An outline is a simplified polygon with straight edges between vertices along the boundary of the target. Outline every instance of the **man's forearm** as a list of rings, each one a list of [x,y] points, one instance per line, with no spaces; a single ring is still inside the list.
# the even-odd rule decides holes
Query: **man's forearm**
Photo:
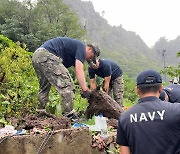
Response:
[[[84,91],[88,90],[88,87],[87,87],[85,78],[84,71],[79,70],[77,71],[76,72],[76,76],[79,84],[83,91]]]
[[[107,94],[109,91],[109,85],[111,77],[110,75],[109,77],[105,77],[104,80],[104,89]]]
[[[85,77],[83,68],[83,64],[78,60],[76,60],[75,71],[76,76],[79,84],[83,91],[84,91],[88,90],[88,86],[87,88]]]
[[[127,146],[119,146],[120,148],[120,153],[123,154],[130,154],[130,148]]]
[[[91,90],[95,90],[96,88],[96,80],[94,79],[90,79],[90,88]]]

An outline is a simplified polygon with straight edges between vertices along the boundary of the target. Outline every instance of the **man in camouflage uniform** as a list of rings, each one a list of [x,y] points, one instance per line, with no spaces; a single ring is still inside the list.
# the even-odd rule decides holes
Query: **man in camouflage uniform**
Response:
[[[97,60],[96,64],[94,64],[91,62],[89,62],[90,65],[88,69],[90,80],[90,82],[91,90],[95,90],[97,88],[96,83],[95,75],[99,76],[100,77],[104,78],[103,86],[103,90],[107,93],[112,97],[113,95],[114,100],[118,103],[119,103],[122,108],[123,106],[123,94],[124,88],[123,77],[122,75],[123,73],[121,69],[117,64],[112,61],[103,59],[98,59],[100,60]]]
[[[74,66],[75,73],[79,84],[82,89],[82,98],[90,98],[90,92],[86,84],[86,82],[83,68],[83,64],[85,60],[91,60],[95,61],[96,57],[100,52],[98,47],[90,44],[86,45],[82,42],[78,40],[66,37],[59,37],[57,38],[51,39],[47,41],[39,48],[34,52],[32,59],[33,65],[35,70],[38,77],[40,86],[39,85],[38,99],[40,103],[39,109],[45,109],[46,105],[48,101],[48,97],[50,90],[51,86],[54,86],[57,92],[61,95],[62,101],[62,115],[68,115],[73,109],[74,91],[75,89],[74,84],[72,79],[67,68]]]

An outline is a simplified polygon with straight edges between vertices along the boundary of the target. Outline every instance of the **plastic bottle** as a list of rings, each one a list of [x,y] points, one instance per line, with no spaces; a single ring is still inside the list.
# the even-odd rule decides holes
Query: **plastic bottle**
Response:
[[[105,138],[108,136],[108,132],[107,127],[106,118],[102,116],[104,115],[101,114],[95,117],[95,124],[98,129],[98,131],[100,131],[102,137]]]

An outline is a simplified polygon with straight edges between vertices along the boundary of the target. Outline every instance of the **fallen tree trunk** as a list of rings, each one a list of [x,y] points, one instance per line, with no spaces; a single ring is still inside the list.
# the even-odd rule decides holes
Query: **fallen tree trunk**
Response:
[[[98,90],[94,91],[93,91],[91,96],[89,100],[88,99],[89,106],[88,106],[86,111],[85,114],[87,118],[92,118],[93,115],[99,115],[101,113],[106,117],[115,119],[119,119],[120,116],[123,111],[124,113],[124,111],[118,103],[114,100],[106,93],[102,91],[96,91]]]

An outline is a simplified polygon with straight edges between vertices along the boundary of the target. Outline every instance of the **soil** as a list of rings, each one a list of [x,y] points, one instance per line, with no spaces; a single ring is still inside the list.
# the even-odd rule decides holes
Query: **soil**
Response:
[[[33,114],[27,115],[23,118],[21,119],[12,118],[8,119],[9,122],[10,120],[12,124],[17,130],[21,129],[30,130],[35,128],[38,129],[49,129],[47,128],[54,130],[67,129],[71,127],[71,121],[66,117],[61,117],[59,118],[55,116],[45,112],[41,112],[37,115]]]
[[[115,101],[106,93],[102,91],[93,91],[91,96],[89,100],[88,101],[89,105],[85,113],[87,117],[87,118],[91,118],[94,115],[99,115],[101,112],[103,115],[103,116],[114,119],[119,119],[120,116],[123,111],[124,113],[124,111],[119,104]]]
[[[118,120],[116,119],[108,119],[107,122],[108,125],[113,127],[113,128],[117,129],[118,125]]]
[[[63,129],[67,129],[71,127],[71,121],[66,117],[56,117],[56,116],[46,112],[39,112],[37,115],[35,114],[26,115],[26,116],[20,119],[12,118],[6,120],[11,121],[11,123],[17,130],[22,129],[28,130],[37,129],[43,130],[44,129],[58,130]],[[88,99],[89,106],[88,106],[86,111],[85,112],[87,119],[91,118],[93,115],[97,115],[101,113],[104,115],[102,116],[108,117],[109,120],[107,121],[108,125],[113,127],[116,128],[117,128],[118,123],[118,119],[123,111],[123,110],[117,102],[115,101],[108,95],[104,92],[100,91],[93,91],[91,96],[89,100]]]

